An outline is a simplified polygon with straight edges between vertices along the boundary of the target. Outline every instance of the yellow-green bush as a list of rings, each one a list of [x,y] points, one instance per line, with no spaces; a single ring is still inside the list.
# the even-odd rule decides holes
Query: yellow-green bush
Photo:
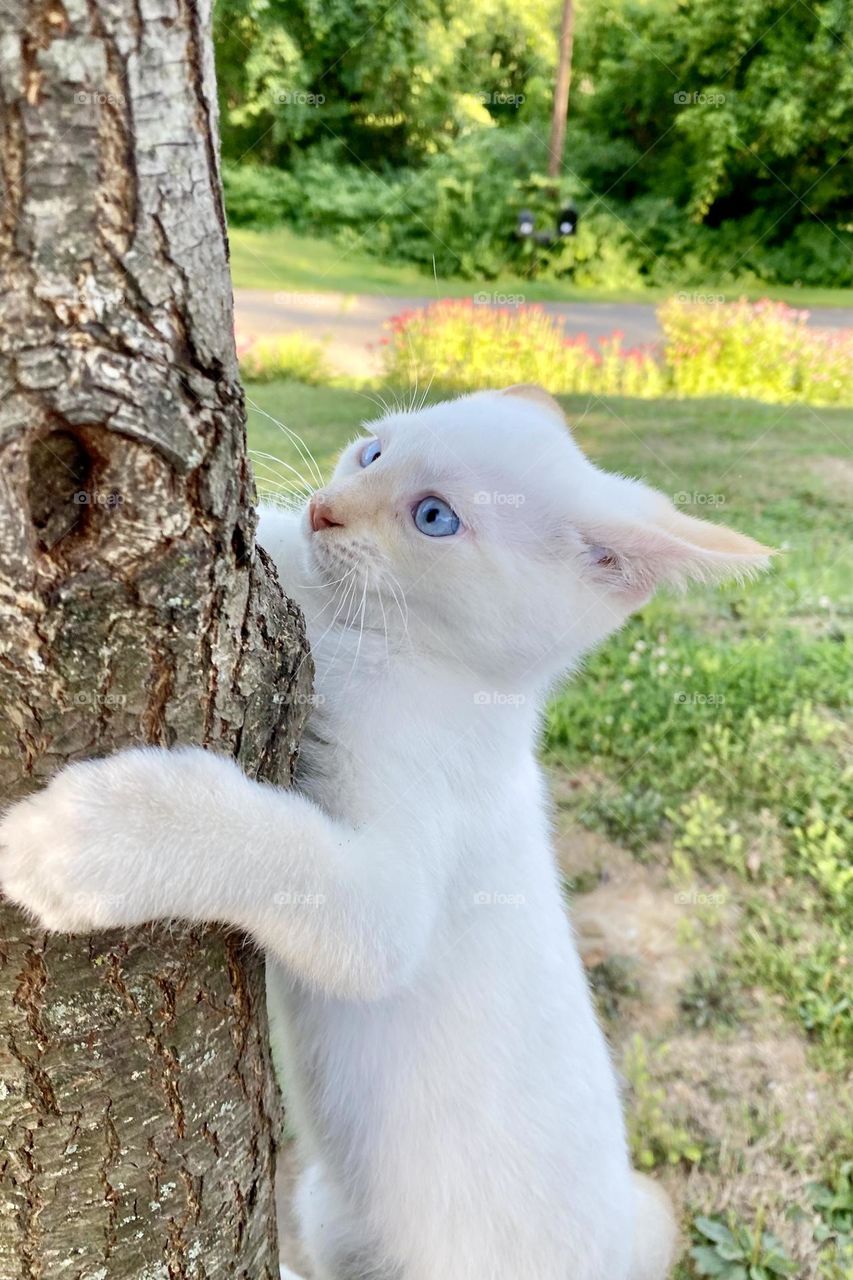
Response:
[[[431,379],[436,387],[459,392],[515,382],[539,382],[555,394],[623,395],[641,398],[727,396],[750,398],[772,403],[853,404],[853,331],[824,331],[806,326],[807,314],[775,302],[693,303],[672,299],[658,310],[664,340],[659,347],[625,348],[619,331],[593,345],[586,334],[567,336],[561,319],[534,305],[495,309],[466,301],[447,300],[393,317],[384,344],[386,377],[394,384],[425,386]]]
[[[617,331],[595,348],[585,334],[566,336],[561,322],[536,305],[500,308],[479,305],[470,300],[444,300],[421,310],[404,312],[390,321],[390,335],[385,341],[385,369],[388,380],[396,384],[425,386],[431,378],[436,386],[446,390],[466,391],[519,382],[537,382],[555,393],[599,393],[654,398],[664,394],[664,373],[649,348],[623,349],[621,333]]]
[[[241,374],[246,381],[261,382],[290,379],[314,385],[329,382],[332,374],[327,362],[324,348],[318,343],[309,341],[298,334],[279,335],[272,337],[255,339],[243,337],[238,334],[236,342]]]
[[[797,401],[818,404],[853,404],[853,332],[846,330],[828,331],[807,327],[808,313],[777,302],[692,303],[671,299],[657,310],[665,341],[664,356],[673,393],[685,397],[723,395],[781,403]]]

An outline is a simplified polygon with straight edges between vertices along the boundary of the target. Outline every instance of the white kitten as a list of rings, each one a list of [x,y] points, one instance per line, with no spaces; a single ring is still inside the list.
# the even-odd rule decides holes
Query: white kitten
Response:
[[[285,588],[305,609],[317,672],[317,699],[302,748],[298,794],[251,783],[232,763],[198,750],[139,750],[65,769],[45,792],[16,806],[0,825],[0,880],[6,893],[56,929],[84,929],[171,916],[228,921],[251,932],[268,950],[270,1008],[283,1049],[290,1108],[306,1164],[298,1208],[317,1276],[331,1280],[662,1280],[673,1254],[675,1230],[666,1197],[630,1171],[615,1078],[567,921],[551,850],[545,791],[534,753],[540,713],[549,687],[664,583],[744,573],[766,564],[768,550],[744,536],[684,516],[646,485],[600,471],[574,446],[556,403],[535,387],[472,395],[411,414],[390,414],[344,452],[330,485],[299,515],[264,511],[259,540],[276,558]]]

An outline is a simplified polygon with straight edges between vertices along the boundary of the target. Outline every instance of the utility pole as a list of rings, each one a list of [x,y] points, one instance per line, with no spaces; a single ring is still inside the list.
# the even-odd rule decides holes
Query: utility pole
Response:
[[[562,167],[571,81],[574,26],[574,0],[564,0],[559,45],[558,62],[554,96],[551,130],[549,145],[548,176],[556,181],[560,175]]]

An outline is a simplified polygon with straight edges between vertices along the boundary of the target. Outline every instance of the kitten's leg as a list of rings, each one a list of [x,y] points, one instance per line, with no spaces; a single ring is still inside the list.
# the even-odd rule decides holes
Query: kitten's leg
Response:
[[[665,1280],[675,1259],[678,1236],[678,1229],[670,1200],[663,1188],[649,1178],[635,1172],[634,1179],[637,1196],[637,1211],[633,1260],[629,1280]]]
[[[427,880],[427,863],[410,840],[366,827],[357,831],[335,822],[304,796],[250,781],[234,762],[198,749],[137,749],[102,760],[71,765],[52,780],[47,789],[17,804],[0,820],[0,888],[12,900],[33,912],[48,929],[86,931],[168,918],[223,922],[246,930],[304,981],[346,998],[374,998],[392,989],[416,965],[432,926],[438,892]]]
[[[362,1225],[319,1165],[311,1165],[302,1175],[296,1193],[295,1204],[303,1240],[317,1280],[400,1280],[399,1271],[377,1263],[375,1250],[367,1239]]]

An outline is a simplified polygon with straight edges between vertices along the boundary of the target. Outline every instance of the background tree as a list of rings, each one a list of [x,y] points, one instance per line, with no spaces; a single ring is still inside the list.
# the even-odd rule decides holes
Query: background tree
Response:
[[[398,260],[416,262],[447,275],[489,278],[524,265],[524,248],[512,235],[519,209],[531,208],[542,225],[553,225],[559,200],[570,197],[581,213],[579,234],[542,261],[550,272],[605,289],[711,283],[845,285],[853,282],[849,154],[853,147],[853,9],[847,0],[577,0],[569,119],[564,150],[558,137],[550,151],[563,157],[556,197],[548,149],[562,0],[519,5],[506,0],[433,0],[420,7],[304,0],[216,0],[228,215],[244,224],[279,223]]]
[[[225,234],[217,162],[215,94],[206,0],[168,0],[140,7],[117,0],[82,5],[35,0],[0,9],[2,172],[0,250],[0,794],[11,800],[40,785],[63,763],[135,743],[202,744],[236,757],[250,775],[289,782],[310,678],[300,617],[282,597],[269,563],[253,546],[252,483],[245,456],[243,399],[236,368]],[[46,936],[0,902],[0,1274],[7,1280],[53,1276],[270,1280],[278,1275],[273,1190],[278,1104],[267,1045],[262,960],[249,945],[216,929],[170,931],[161,927],[86,938]]]

